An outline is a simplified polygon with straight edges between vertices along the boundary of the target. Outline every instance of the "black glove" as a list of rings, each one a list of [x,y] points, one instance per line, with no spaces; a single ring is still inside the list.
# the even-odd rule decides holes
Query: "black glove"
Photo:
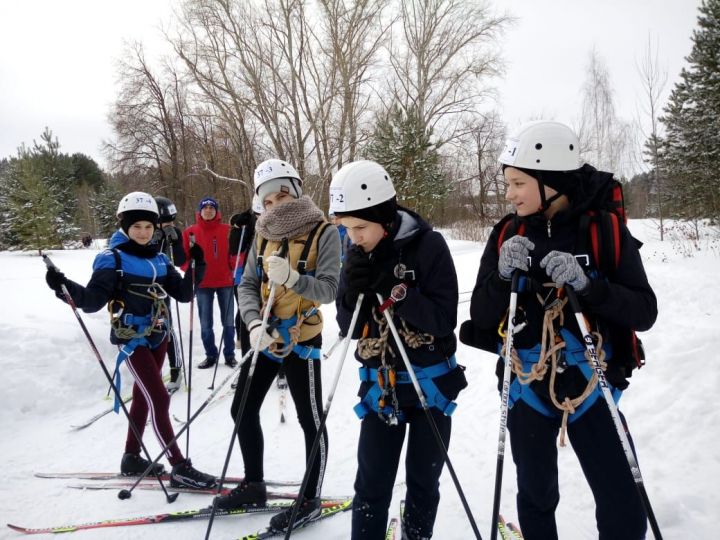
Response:
[[[167,225],[161,228],[166,238],[169,243],[174,243],[178,241],[178,236],[177,231],[175,227],[171,225]]]
[[[238,228],[249,225],[254,217],[251,211],[246,211],[239,213],[235,214],[231,217],[230,222],[231,226]]]
[[[62,285],[67,285],[68,280],[63,273],[56,268],[51,266],[47,270],[46,277],[46,281],[50,289],[56,292],[59,297],[63,297]]]
[[[391,288],[397,283],[394,277],[380,270],[377,264],[373,264],[367,256],[358,249],[351,249],[347,254],[343,264],[345,271],[349,298],[351,305],[355,301],[360,293],[372,294],[380,293],[383,298],[389,296]]]
[[[202,248],[196,243],[190,247],[189,252],[190,257],[195,261],[196,265],[204,264],[204,254]]]

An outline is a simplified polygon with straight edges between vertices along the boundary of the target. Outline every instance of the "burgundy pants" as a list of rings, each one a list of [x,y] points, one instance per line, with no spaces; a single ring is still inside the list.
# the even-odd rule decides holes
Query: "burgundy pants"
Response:
[[[129,414],[139,433],[142,438],[149,412],[153,429],[160,444],[164,447],[174,438],[174,431],[170,420],[169,411],[170,397],[163,382],[161,371],[167,348],[167,338],[158,347],[153,350],[143,346],[138,346],[126,361],[129,370],[135,379],[132,402]],[[136,438],[131,428],[128,428],[125,451],[137,454],[141,453],[140,441]],[[171,466],[185,460],[175,441],[169,446],[167,454]]]

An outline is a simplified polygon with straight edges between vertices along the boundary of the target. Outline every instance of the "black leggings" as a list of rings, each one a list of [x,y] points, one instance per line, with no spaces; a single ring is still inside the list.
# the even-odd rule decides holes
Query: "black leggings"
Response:
[[[263,457],[264,449],[264,441],[259,412],[266,395],[281,366],[264,355],[259,354],[239,429],[238,436],[245,467],[245,477],[250,481],[260,481],[264,479]],[[304,433],[307,460],[319,427],[323,410],[320,360],[304,360],[293,352],[284,359],[282,366],[285,372],[289,388],[296,407],[299,422]],[[327,460],[328,444],[327,432],[324,428],[304,496],[308,498],[319,498]],[[238,413],[251,362],[249,361],[243,365],[231,408],[231,414],[234,421]]]

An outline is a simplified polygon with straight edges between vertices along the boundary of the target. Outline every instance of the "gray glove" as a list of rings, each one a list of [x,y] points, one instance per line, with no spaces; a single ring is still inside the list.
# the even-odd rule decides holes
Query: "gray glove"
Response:
[[[572,254],[558,251],[552,251],[544,257],[540,263],[541,268],[545,269],[548,275],[557,286],[570,285],[577,292],[583,291],[589,284],[589,279],[576,259]]]
[[[517,235],[512,237],[503,243],[500,250],[498,265],[498,270],[502,278],[509,280],[512,276],[512,272],[516,269],[527,271],[528,267],[527,261],[529,254],[535,247],[534,243],[525,237]]]

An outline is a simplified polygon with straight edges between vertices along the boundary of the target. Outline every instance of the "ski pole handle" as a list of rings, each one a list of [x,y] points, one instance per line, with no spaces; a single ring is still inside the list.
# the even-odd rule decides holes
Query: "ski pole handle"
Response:
[[[42,256],[43,261],[48,269],[52,268],[56,270],[58,270],[57,266],[53,263],[49,256],[43,253],[41,253],[41,258]]]

